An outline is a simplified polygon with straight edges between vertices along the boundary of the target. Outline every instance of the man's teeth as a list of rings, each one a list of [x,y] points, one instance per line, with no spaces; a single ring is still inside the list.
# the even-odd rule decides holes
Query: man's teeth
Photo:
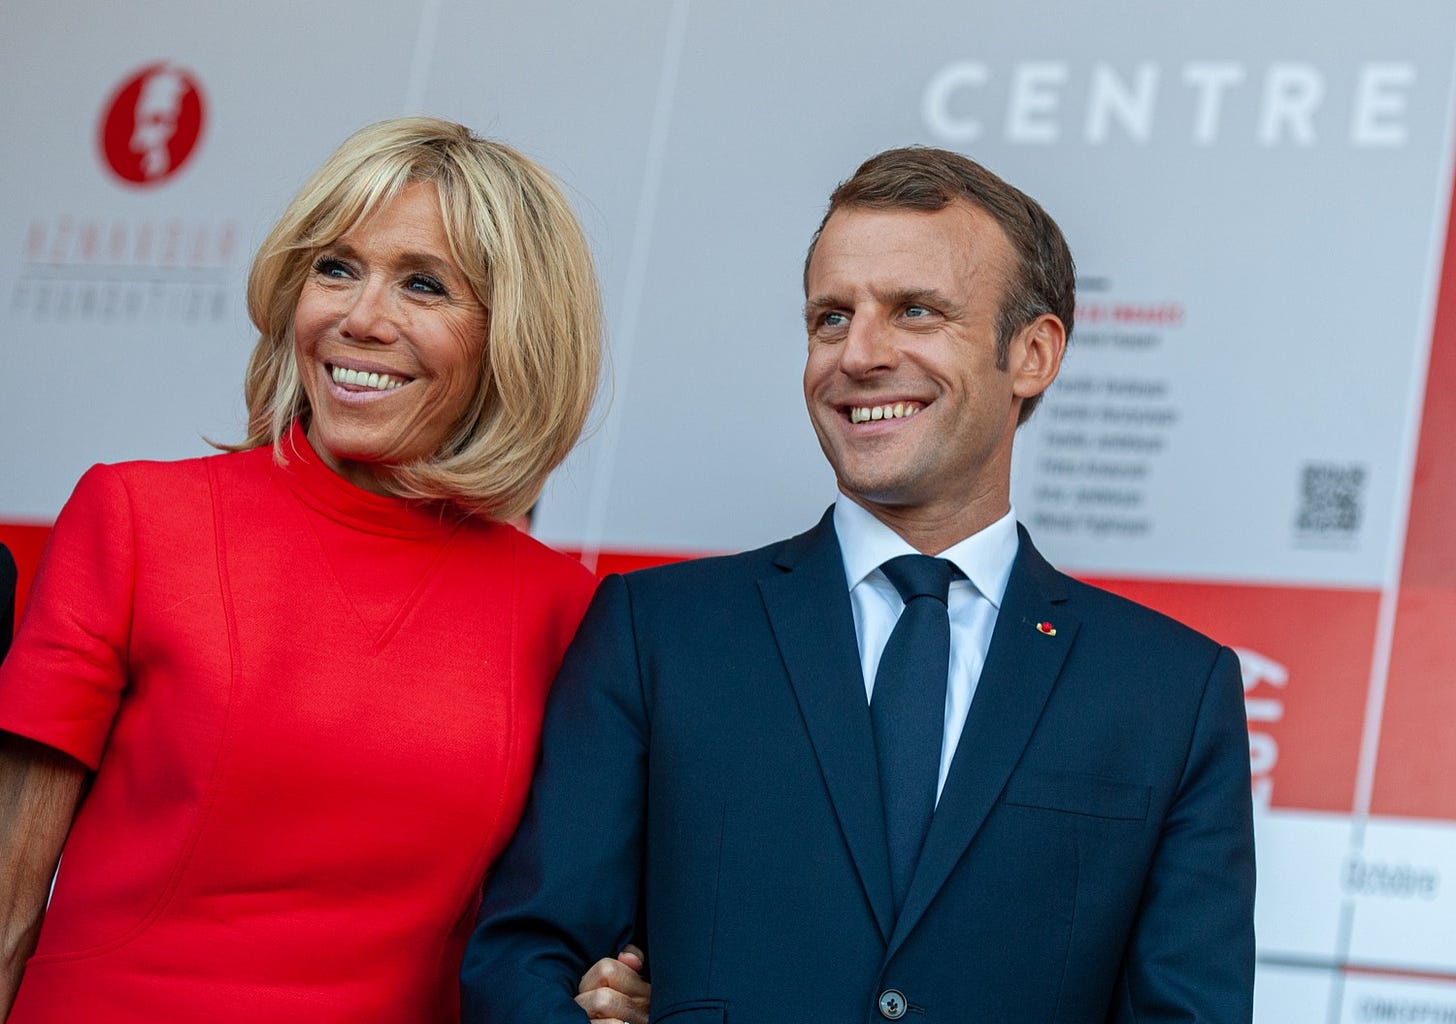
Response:
[[[889,405],[866,407],[851,407],[849,414],[851,423],[861,423],[886,419],[904,418],[919,412],[921,408],[919,404],[902,402]]]
[[[408,381],[385,374],[357,371],[335,365],[332,369],[332,380],[337,383],[370,388],[376,390],[391,390],[404,385]]]

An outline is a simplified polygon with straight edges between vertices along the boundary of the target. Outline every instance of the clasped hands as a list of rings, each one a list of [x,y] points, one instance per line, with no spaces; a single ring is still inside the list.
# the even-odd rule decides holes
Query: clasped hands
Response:
[[[589,1019],[607,1024],[648,1024],[651,986],[640,974],[646,962],[643,952],[629,943],[615,958],[605,958],[596,962],[582,978],[575,1001],[587,1014]]]

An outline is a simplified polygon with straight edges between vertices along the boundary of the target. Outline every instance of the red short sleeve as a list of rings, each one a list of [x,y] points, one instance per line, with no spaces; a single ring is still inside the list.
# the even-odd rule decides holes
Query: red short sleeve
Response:
[[[0,667],[0,728],[54,747],[96,769],[107,740],[127,678],[127,643],[131,625],[134,570],[134,543],[130,501],[125,487],[113,467],[95,466],[85,474],[61,512],[42,557],[34,586],[8,656]]]

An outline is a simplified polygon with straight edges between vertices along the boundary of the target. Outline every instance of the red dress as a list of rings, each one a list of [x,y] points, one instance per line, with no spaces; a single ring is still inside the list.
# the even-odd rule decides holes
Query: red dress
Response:
[[[297,427],[284,442],[287,465],[275,465],[270,448],[175,463],[132,463],[92,468],[60,515],[13,649],[0,670],[0,727],[63,750],[98,770],[68,839],[36,955],[28,964],[10,1022],[438,1022],[458,1019],[458,962],[477,907],[481,877],[516,826],[534,762],[546,691],[594,587],[583,567],[507,527],[364,492],[321,465]]]

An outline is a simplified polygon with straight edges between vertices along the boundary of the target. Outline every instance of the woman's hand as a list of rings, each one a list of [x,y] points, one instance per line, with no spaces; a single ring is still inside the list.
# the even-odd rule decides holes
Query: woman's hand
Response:
[[[34,950],[56,866],[76,809],[87,770],[81,763],[55,750],[11,734],[0,732],[0,1021],[7,1016],[19,985],[25,963]]]
[[[615,959],[605,958],[594,964],[582,978],[575,1001],[588,1015],[589,1019],[614,1024],[648,1024],[651,986],[640,974],[645,964],[644,953],[629,943]]]

